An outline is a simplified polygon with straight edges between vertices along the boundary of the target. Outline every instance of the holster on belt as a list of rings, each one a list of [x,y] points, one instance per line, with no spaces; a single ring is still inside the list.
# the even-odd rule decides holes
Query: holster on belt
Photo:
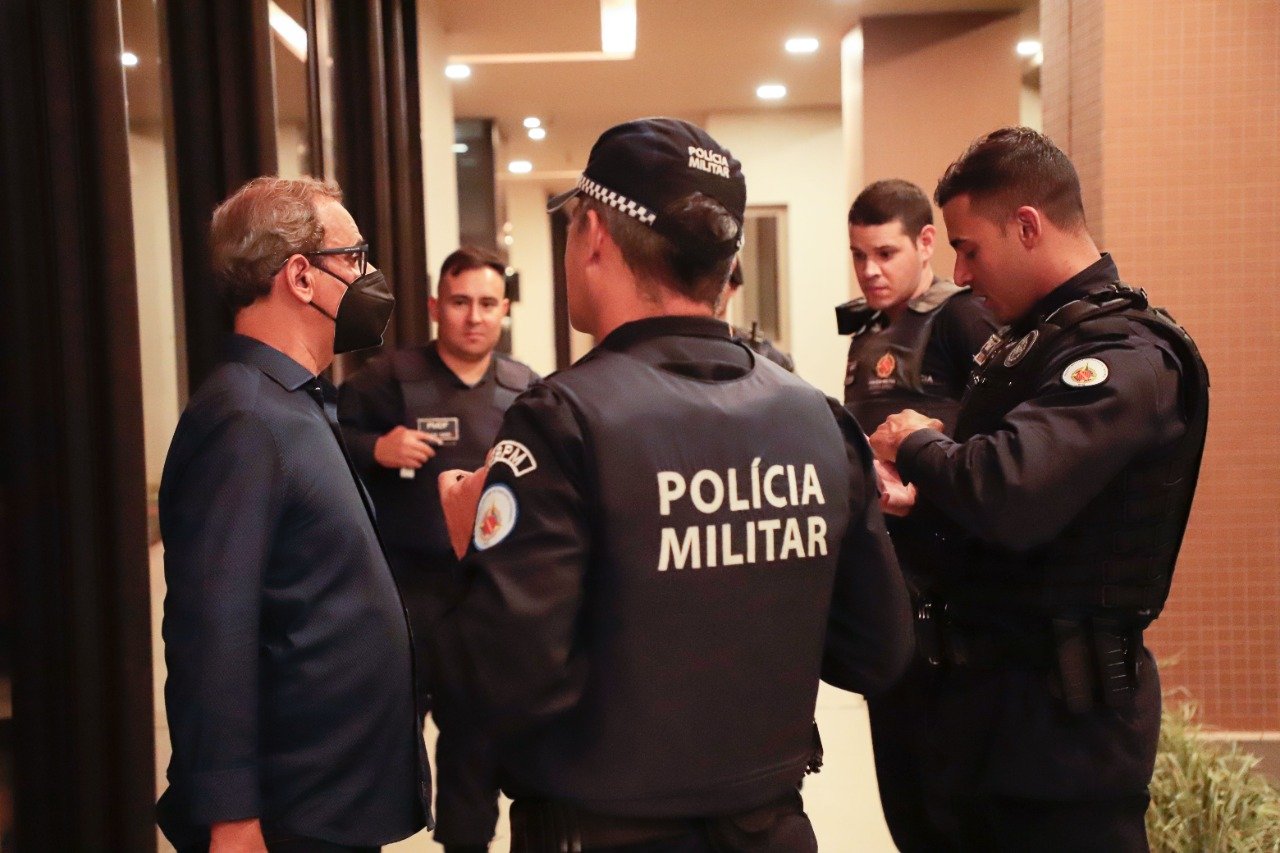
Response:
[[[1131,706],[1137,685],[1139,655],[1141,647],[1141,631],[1106,618],[1062,618],[1052,619],[1058,681],[1064,702],[1071,713],[1085,713],[1100,704],[1113,710]]]

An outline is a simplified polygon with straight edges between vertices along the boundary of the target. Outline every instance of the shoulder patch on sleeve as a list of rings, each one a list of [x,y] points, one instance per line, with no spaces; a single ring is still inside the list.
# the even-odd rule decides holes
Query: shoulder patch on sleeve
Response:
[[[473,532],[473,545],[478,550],[484,550],[496,545],[506,538],[514,528],[518,517],[518,506],[514,493],[510,488],[502,484],[495,484],[488,487],[482,495],[478,503],[475,524]]]
[[[509,439],[504,439],[496,444],[489,453],[489,466],[503,464],[511,469],[515,477],[521,477],[538,468],[536,459],[529,449],[521,442]]]
[[[1066,367],[1062,374],[1062,381],[1067,385],[1073,387],[1086,387],[1103,384],[1107,379],[1109,374],[1108,366],[1098,358],[1084,358],[1073,362]]]

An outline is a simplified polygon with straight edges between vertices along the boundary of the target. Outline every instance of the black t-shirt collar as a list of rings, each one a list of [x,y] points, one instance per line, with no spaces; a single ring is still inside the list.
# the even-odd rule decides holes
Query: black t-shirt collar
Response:
[[[619,352],[637,343],[654,338],[673,335],[716,338],[728,341],[731,337],[731,329],[725,321],[709,316],[662,316],[641,319],[626,323],[613,330],[597,346]]]

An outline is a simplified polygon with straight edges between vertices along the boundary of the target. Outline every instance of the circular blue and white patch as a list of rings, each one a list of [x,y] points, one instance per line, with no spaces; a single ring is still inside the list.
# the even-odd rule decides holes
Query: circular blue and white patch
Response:
[[[1067,385],[1073,387],[1087,387],[1102,384],[1108,377],[1109,371],[1105,363],[1096,358],[1086,358],[1075,361],[1066,367],[1062,375],[1062,381]]]
[[[496,545],[506,538],[514,528],[518,515],[518,505],[514,494],[510,488],[502,484],[493,484],[484,491],[478,503],[473,535],[473,545],[478,550],[484,550]]]

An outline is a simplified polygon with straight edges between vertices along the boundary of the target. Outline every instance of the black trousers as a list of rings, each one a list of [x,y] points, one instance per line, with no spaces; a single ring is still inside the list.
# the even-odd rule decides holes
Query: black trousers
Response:
[[[440,733],[436,746],[436,763],[435,839],[442,844],[484,846],[492,839],[498,818],[498,791],[496,758],[492,741],[465,715],[455,715],[444,720],[434,717]],[[431,706],[432,676],[426,663],[432,659],[432,638],[441,618],[464,591],[456,560],[449,556],[431,559],[405,552],[393,551],[387,555],[409,615],[417,667],[417,691],[424,715]]]
[[[929,738],[928,709],[937,671],[917,657],[899,682],[887,693],[868,700],[874,757],[883,810],[894,843],[902,853],[926,853],[1006,851],[1084,851],[1102,853],[1147,853],[1144,817],[1149,798],[1144,794],[1093,801],[1048,801],[995,796],[974,797],[974,791],[947,791],[938,784],[927,750],[941,748]]]
[[[940,851],[1008,853],[1033,850],[1045,853],[1149,853],[1144,821],[1149,798],[1146,794],[1105,800],[1069,802],[1039,801],[1000,797],[944,802],[933,800],[927,806],[931,823],[946,834],[950,843],[933,849]]]
[[[923,853],[948,849],[951,841],[932,824],[927,814],[926,760],[923,752],[927,744],[920,734],[926,730],[925,713],[931,669],[928,663],[915,656],[906,672],[888,692],[867,700],[876,773],[883,812],[894,843],[902,853]]]

